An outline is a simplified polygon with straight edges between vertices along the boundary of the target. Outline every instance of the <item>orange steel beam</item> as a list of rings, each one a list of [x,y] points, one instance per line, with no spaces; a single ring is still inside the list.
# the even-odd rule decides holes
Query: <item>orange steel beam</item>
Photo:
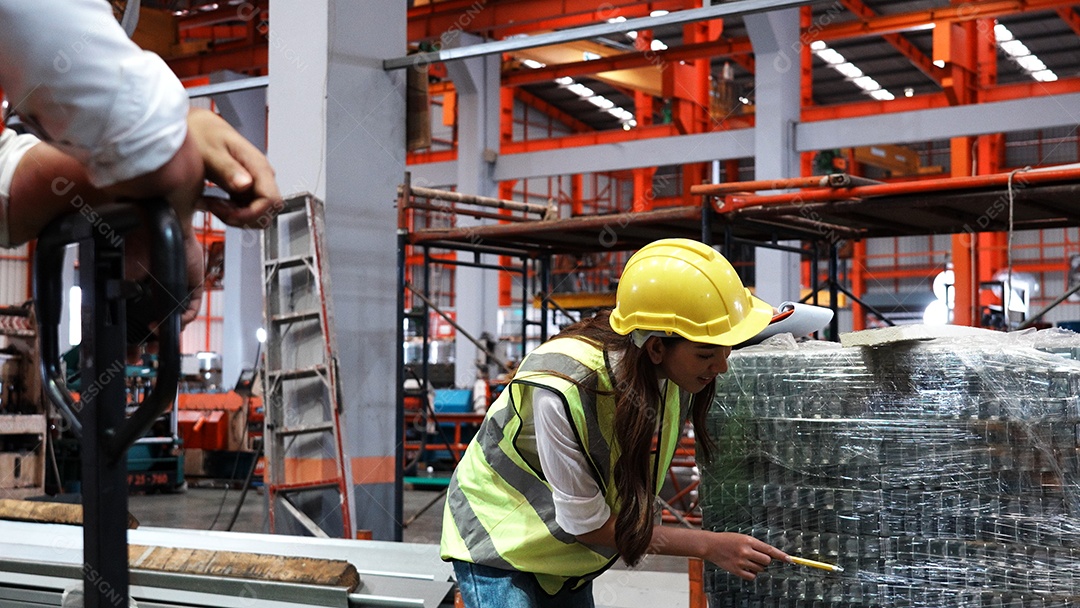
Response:
[[[716,185],[728,188],[724,201],[714,201],[714,210],[720,213],[729,213],[743,208],[781,204],[822,202],[895,195],[950,191],[981,188],[1006,187],[1009,180],[1009,173],[997,173],[989,175],[972,176],[964,174],[954,177],[874,184],[847,188],[814,188],[778,194],[760,195],[743,193],[753,189],[746,186],[751,182]],[[1020,172],[1013,177],[1013,183],[1036,184],[1072,181],[1080,180],[1080,167],[1072,166],[1059,168]],[[793,178],[789,180],[766,180],[758,183],[771,184],[771,189],[779,188],[798,187],[796,180],[803,180],[811,178]],[[970,172],[970,154],[962,166]],[[699,192],[715,185],[704,185],[694,189]]]
[[[898,51],[907,58],[921,71],[937,84],[941,85],[941,70],[933,65],[934,61],[899,33],[885,33],[882,37]],[[861,0],[840,0],[847,9],[865,22],[873,19],[879,15]]]
[[[647,2],[639,0],[505,0],[498,2],[486,3],[482,0],[450,0],[445,2],[436,2],[414,7],[408,10],[408,40],[415,41],[441,37],[446,32],[462,31],[475,32],[498,31],[501,35],[506,28],[531,28],[524,31],[534,31],[551,28],[547,21],[556,15],[567,21],[562,27],[590,24],[618,16],[634,16],[638,13],[661,9],[670,10],[681,10],[684,3],[678,0]]]
[[[167,63],[179,79],[209,74],[215,71],[224,70],[230,70],[253,75],[260,75],[265,74],[268,68],[268,45],[265,38],[253,45],[245,43],[234,46],[223,46],[215,47],[212,53],[183,56],[168,59]]]
[[[177,21],[178,28],[182,33],[184,30],[235,22],[248,22],[257,19],[261,21],[264,17],[261,13],[268,7],[268,0],[249,0],[237,6],[230,5],[209,11],[204,11],[181,17]]]
[[[861,299],[865,292],[866,277],[865,276],[867,269],[866,265],[867,245],[865,240],[854,241],[853,256],[850,273],[852,292]],[[866,330],[864,309],[857,301],[852,301],[852,315],[853,331]]]
[[[202,40],[229,41],[247,38],[251,29],[248,25],[223,24],[183,30],[180,35],[181,40],[186,41]]]
[[[432,96],[443,95],[449,92],[456,92],[456,89],[452,81],[448,80],[432,83],[429,84],[428,93]]]
[[[946,107],[950,105],[944,93],[933,93],[909,98],[903,97],[887,102],[870,100],[829,106],[816,106],[802,109],[801,116],[802,121],[806,122],[863,116]],[[979,102],[985,103],[1080,92],[1080,76],[1051,82],[1026,82],[994,86],[980,90]]]
[[[418,152],[408,153],[406,160],[408,165],[441,162],[453,161],[457,159],[457,149],[445,150],[423,152]]]
[[[620,130],[593,132],[539,140],[534,140],[508,143],[503,145],[501,153],[508,154],[577,147],[588,145],[594,145],[615,143],[660,137],[667,137],[679,134],[675,126],[671,124],[635,128],[628,131]]]
[[[1039,82],[1035,81],[996,86],[985,90],[980,97],[980,102],[989,102],[1080,92],[1080,77],[1058,79],[1052,82]]]
[[[813,55],[809,44],[802,44],[800,50],[800,106],[804,108],[814,106],[813,95]],[[807,6],[800,9],[800,31],[808,31],[813,25],[812,7]]]
[[[529,106],[565,124],[576,132],[584,132],[595,131],[589,125],[540,98],[522,89],[513,89],[514,97]]]
[[[879,16],[869,20],[832,24],[822,27],[815,32],[814,39],[824,41],[854,38],[898,32],[920,28],[930,23],[951,22],[962,22],[1005,15],[1057,9],[1069,6],[1075,3],[1059,0],[998,0],[1000,1],[971,2],[921,11]]]
[[[1057,9],[1057,13],[1064,22],[1078,35],[1080,35],[1080,15],[1077,14],[1072,7],[1063,7]]]
[[[577,16],[568,16],[556,15],[527,24],[512,24],[498,31],[498,35],[503,38],[511,36],[532,34],[566,29],[581,26],[594,24],[605,19],[590,20]],[[648,4],[639,5],[621,8],[610,16],[621,16],[627,18],[634,18],[648,16],[651,11]],[[597,11],[597,14],[610,14]]]
[[[954,296],[953,325],[978,326],[978,242],[976,233],[953,234],[951,257],[954,273]],[[966,137],[958,137],[950,140],[951,172],[955,180],[967,180],[971,170],[971,144],[974,138]]]
[[[689,44],[660,51],[636,51],[609,56],[600,59],[555,65],[542,68],[517,71],[505,74],[502,79],[503,86],[516,86],[547,81],[566,76],[579,76],[619,70],[646,67],[656,65],[662,66],[676,62],[710,57],[739,55],[748,56],[753,52],[748,38],[735,40],[725,39]]]

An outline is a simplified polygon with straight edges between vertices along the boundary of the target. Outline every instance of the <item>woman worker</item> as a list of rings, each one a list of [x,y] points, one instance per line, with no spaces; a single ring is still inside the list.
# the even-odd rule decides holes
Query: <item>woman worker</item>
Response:
[[[747,535],[658,526],[654,505],[686,418],[692,418],[699,455],[706,461],[713,446],[704,421],[715,391],[715,376],[726,371],[731,348],[760,332],[772,320],[772,307],[748,293],[727,259],[705,244],[685,239],[665,239],[648,244],[628,260],[619,283],[615,309],[569,327],[524,358],[510,384],[491,408],[451,479],[444,517],[441,546],[442,559],[452,561],[466,607],[593,607],[591,581],[621,557],[629,566],[637,563],[645,553],[698,557],[751,581],[774,559],[789,560],[784,552]]]

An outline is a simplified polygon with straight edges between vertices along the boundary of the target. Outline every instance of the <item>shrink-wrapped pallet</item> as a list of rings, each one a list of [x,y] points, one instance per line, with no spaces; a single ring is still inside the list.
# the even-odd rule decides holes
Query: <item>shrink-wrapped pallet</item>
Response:
[[[1080,459],[1077,452],[1080,408],[1080,335],[1051,330],[1020,335],[988,332],[977,336],[892,342],[871,346],[846,347],[818,342],[797,344],[779,337],[732,355],[729,372],[720,377],[709,423],[719,451],[713,462],[702,464],[702,524],[708,529],[748,533],[795,555],[844,567],[841,573],[777,563],[749,583],[710,566],[706,580],[712,608],[924,607],[1007,608],[1080,607]]]

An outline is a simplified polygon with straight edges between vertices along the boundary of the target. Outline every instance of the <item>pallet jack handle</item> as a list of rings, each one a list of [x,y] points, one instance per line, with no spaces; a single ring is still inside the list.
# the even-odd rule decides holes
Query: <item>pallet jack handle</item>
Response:
[[[165,412],[174,400],[179,379],[180,361],[179,347],[181,303],[186,293],[186,284],[182,232],[174,212],[161,200],[141,204],[146,212],[152,246],[150,275],[155,284],[153,305],[156,319],[163,319],[157,329],[159,343],[157,381],[132,415],[118,428],[105,430],[107,437],[105,448],[111,461],[118,460],[132,443],[147,432],[155,420]],[[55,221],[44,229],[37,242],[34,269],[34,298],[41,335],[41,372],[46,394],[71,426],[72,432],[81,437],[82,425],[78,417],[79,406],[68,389],[60,367],[59,330],[63,304],[62,267],[66,246],[77,243],[92,244],[97,248],[120,235],[128,233],[138,225],[138,215],[130,205],[112,204],[98,208],[93,222],[85,213],[70,214]],[[121,288],[122,277],[116,277],[115,288]]]
[[[80,430],[85,608],[117,608],[116,598],[129,597],[127,492],[129,487],[125,452],[168,409],[175,398],[179,376],[180,314],[187,298],[186,269],[181,228],[174,212],[164,201],[144,201],[137,206],[113,204],[92,209],[87,207],[49,223],[39,236],[34,263],[34,291],[41,342],[41,369],[46,393],[74,429]],[[140,294],[139,286],[125,279],[124,239],[139,223],[140,214],[147,226],[138,238],[146,238],[150,257],[149,279],[143,283],[151,291],[150,311],[153,319],[162,319],[157,327],[159,368],[156,383],[129,416],[126,389],[126,342],[129,296]],[[82,382],[79,402],[74,401],[59,367],[59,327],[63,303],[62,268],[66,246],[79,243],[79,269],[83,300],[83,338],[80,346]]]

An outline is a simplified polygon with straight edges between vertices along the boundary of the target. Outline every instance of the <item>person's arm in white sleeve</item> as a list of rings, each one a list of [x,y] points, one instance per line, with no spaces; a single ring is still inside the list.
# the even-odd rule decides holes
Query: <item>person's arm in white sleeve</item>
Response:
[[[556,393],[542,388],[532,388],[532,399],[535,430],[538,454],[545,477],[552,488],[556,522],[562,529],[571,534],[578,535],[590,532],[602,527],[612,514],[598,485],[592,476],[589,465],[576,437],[562,400]]]
[[[148,175],[169,163],[180,150],[187,133],[188,98],[180,82],[158,56],[140,49],[125,34],[105,0],[38,0],[31,2],[0,0],[0,82],[14,111],[44,131],[55,145],[85,165],[92,185],[101,188],[120,186],[125,182]],[[155,184],[135,183],[142,187]]]
[[[24,233],[20,231],[16,231],[17,240],[13,242],[9,227],[8,218],[12,188],[16,172],[24,158],[30,150],[40,143],[36,137],[26,134],[20,135],[9,129],[2,129],[0,133],[0,247],[9,247],[15,244],[20,244],[35,234],[23,239]]]

